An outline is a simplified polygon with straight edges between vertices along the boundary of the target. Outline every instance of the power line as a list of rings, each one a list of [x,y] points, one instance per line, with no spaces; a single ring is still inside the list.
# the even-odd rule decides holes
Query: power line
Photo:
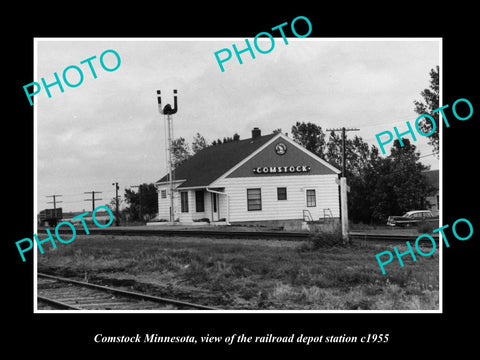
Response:
[[[429,153],[431,154],[424,155],[419,157],[419,158],[423,158],[428,156],[439,155],[436,153]]]
[[[100,198],[101,199],[96,199],[95,197],[95,193],[101,193],[103,192],[96,191],[93,191],[89,192],[84,192],[84,194],[90,194],[90,193],[92,194],[92,198],[90,199],[86,199],[83,201],[91,201],[92,203],[92,213],[95,209],[95,200],[103,200]]]
[[[58,203],[62,203],[62,201],[56,201],[56,197],[60,197],[63,195],[59,195],[56,194],[52,195],[46,196],[47,198],[49,197],[53,197],[53,201],[51,202],[46,202],[49,203],[53,203],[54,205],[54,212],[56,209],[56,204]]]

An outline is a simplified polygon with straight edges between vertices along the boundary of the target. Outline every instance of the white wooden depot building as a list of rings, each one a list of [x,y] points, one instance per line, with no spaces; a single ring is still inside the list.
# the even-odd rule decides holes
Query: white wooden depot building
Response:
[[[174,170],[173,175],[174,220],[183,223],[192,223],[196,220],[207,219],[211,222],[225,222],[229,224],[244,223],[261,223],[280,224],[300,222],[308,215],[314,220],[322,219],[326,216],[338,220],[340,216],[339,189],[338,180],[340,171],[281,133],[274,133],[262,136],[259,128],[253,128],[251,138],[208,147],[200,151]],[[158,219],[170,220],[170,183],[168,174],[155,183],[158,190]]]

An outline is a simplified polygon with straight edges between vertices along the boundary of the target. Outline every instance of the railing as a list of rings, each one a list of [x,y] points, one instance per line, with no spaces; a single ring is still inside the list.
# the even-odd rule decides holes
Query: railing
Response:
[[[303,210],[303,221],[309,222],[313,221],[313,219],[309,210]]]
[[[328,220],[333,220],[333,215],[330,208],[324,208],[323,211],[323,219],[321,218],[318,219],[318,222],[321,222],[326,223],[328,218]],[[302,210],[303,212],[303,221],[307,222],[311,222],[315,221],[312,216],[309,210]]]

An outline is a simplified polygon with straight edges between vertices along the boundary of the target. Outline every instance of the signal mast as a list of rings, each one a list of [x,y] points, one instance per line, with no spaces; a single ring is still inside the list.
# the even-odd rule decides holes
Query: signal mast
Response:
[[[177,102],[177,89],[173,90],[174,96],[174,104],[173,109],[169,103],[162,108],[161,99],[161,91],[157,89],[157,94],[158,106],[160,114],[166,115],[167,127],[168,145],[168,155],[169,177],[169,182],[170,204],[170,221],[173,225],[174,221],[174,215],[173,186],[173,155],[172,142],[173,132],[172,115],[176,113],[178,109]]]

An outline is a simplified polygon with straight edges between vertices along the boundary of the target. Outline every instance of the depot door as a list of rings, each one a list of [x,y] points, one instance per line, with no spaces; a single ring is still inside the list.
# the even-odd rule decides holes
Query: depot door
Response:
[[[219,214],[218,207],[219,209],[218,199],[218,195],[215,193],[211,193],[211,198],[212,216],[212,221],[218,221],[219,219]]]

